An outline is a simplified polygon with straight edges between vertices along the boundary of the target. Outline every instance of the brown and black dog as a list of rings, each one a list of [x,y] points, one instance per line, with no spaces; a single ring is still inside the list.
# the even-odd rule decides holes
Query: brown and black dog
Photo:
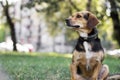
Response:
[[[104,80],[106,79],[109,72],[108,66],[104,64],[103,66],[102,62],[104,58],[104,53],[103,49],[101,45],[100,39],[98,37],[98,32],[96,28],[96,26],[99,22],[95,15],[94,16],[91,12],[85,11],[80,11],[82,12],[78,12],[72,15],[68,18],[67,17],[66,22],[67,26],[68,26],[73,29],[77,31],[78,32],[80,36],[73,52],[72,62],[70,66],[71,72],[71,80]]]

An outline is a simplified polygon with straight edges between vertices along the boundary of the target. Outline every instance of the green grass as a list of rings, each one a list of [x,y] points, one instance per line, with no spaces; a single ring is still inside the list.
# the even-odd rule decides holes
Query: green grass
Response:
[[[1,55],[0,56],[0,62],[3,66],[3,67],[6,71],[11,77],[12,78],[14,79],[12,80],[70,80],[69,64],[70,64],[71,59],[66,57],[66,55],[62,56],[63,55],[53,54],[47,54],[35,55],[37,54],[33,55],[25,55],[17,54],[19,55],[15,54],[3,54]]]
[[[114,56],[111,56],[107,55],[107,57],[105,59],[103,63],[108,65],[110,70],[111,75],[112,74],[116,73],[120,73],[120,56],[119,58]]]
[[[11,52],[3,53],[3,51],[0,55],[0,64],[2,64],[3,69],[9,74],[11,79],[14,80],[70,80],[70,75],[69,66],[71,62],[71,55],[69,54],[64,54],[50,53],[48,54],[44,53],[46,54],[40,53],[36,54],[36,53],[27,54]],[[111,73],[120,72],[120,59],[111,57],[107,57],[104,62],[105,63],[109,65],[110,67],[110,69]]]

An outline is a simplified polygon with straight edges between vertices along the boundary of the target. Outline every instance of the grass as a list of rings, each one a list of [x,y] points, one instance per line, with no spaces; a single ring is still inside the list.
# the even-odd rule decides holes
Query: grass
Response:
[[[11,77],[14,80],[70,80],[69,68],[70,60],[71,62],[70,58],[65,57],[68,55],[61,56],[63,55],[53,54],[47,54],[35,55],[37,54],[33,55],[29,55],[15,54],[3,54],[1,55],[0,56],[0,62],[3,66],[3,67],[6,71]]]
[[[112,74],[116,73],[120,73],[120,57],[110,56],[108,54],[103,63],[108,65],[110,70],[111,75]]]
[[[21,53],[9,52],[5,53],[1,52],[0,57],[0,65],[1,63],[3,68],[10,76],[11,80],[70,80],[70,75],[69,66],[71,62],[71,55],[69,54],[61,54],[53,53],[45,54],[47,53],[42,54],[40,53],[36,54],[38,53],[25,54]],[[108,64],[110,67],[110,72],[113,73],[120,72],[120,59],[118,58],[116,58],[108,56],[105,60],[104,63]]]

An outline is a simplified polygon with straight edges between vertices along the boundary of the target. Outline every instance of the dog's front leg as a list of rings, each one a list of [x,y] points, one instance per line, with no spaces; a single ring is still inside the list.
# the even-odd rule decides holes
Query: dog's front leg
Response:
[[[70,66],[71,70],[71,80],[86,80],[79,74],[77,74],[77,68],[78,68],[76,64],[72,63]]]
[[[77,73],[79,63],[80,57],[80,55],[81,53],[75,50],[73,53],[72,62],[70,66],[71,74],[71,80],[84,80],[84,79],[81,75]]]
[[[72,58],[72,62],[70,66],[71,74],[71,80],[77,80],[77,67],[79,62],[77,61],[79,58],[79,52],[78,52],[75,50],[74,50]]]
[[[97,66],[95,68],[93,73],[92,80],[98,80],[98,76],[102,66],[102,63],[100,62],[98,62]]]
[[[77,69],[76,64],[72,63],[70,66],[71,74],[71,80],[77,80],[76,73],[77,73]]]

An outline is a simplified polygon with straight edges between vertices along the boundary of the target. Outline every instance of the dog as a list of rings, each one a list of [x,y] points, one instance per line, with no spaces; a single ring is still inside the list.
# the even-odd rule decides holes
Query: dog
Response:
[[[73,29],[73,30],[77,31],[79,35],[80,35],[77,43],[73,52],[72,62],[70,66],[71,76],[71,80],[105,80],[107,77],[109,73],[109,69],[108,65],[104,64],[102,64],[102,63],[104,59],[104,51],[101,45],[100,39],[98,37],[98,32],[96,26],[99,22],[99,21],[95,15],[88,11],[80,11],[82,12],[77,12],[66,19],[66,23],[68,27]]]

